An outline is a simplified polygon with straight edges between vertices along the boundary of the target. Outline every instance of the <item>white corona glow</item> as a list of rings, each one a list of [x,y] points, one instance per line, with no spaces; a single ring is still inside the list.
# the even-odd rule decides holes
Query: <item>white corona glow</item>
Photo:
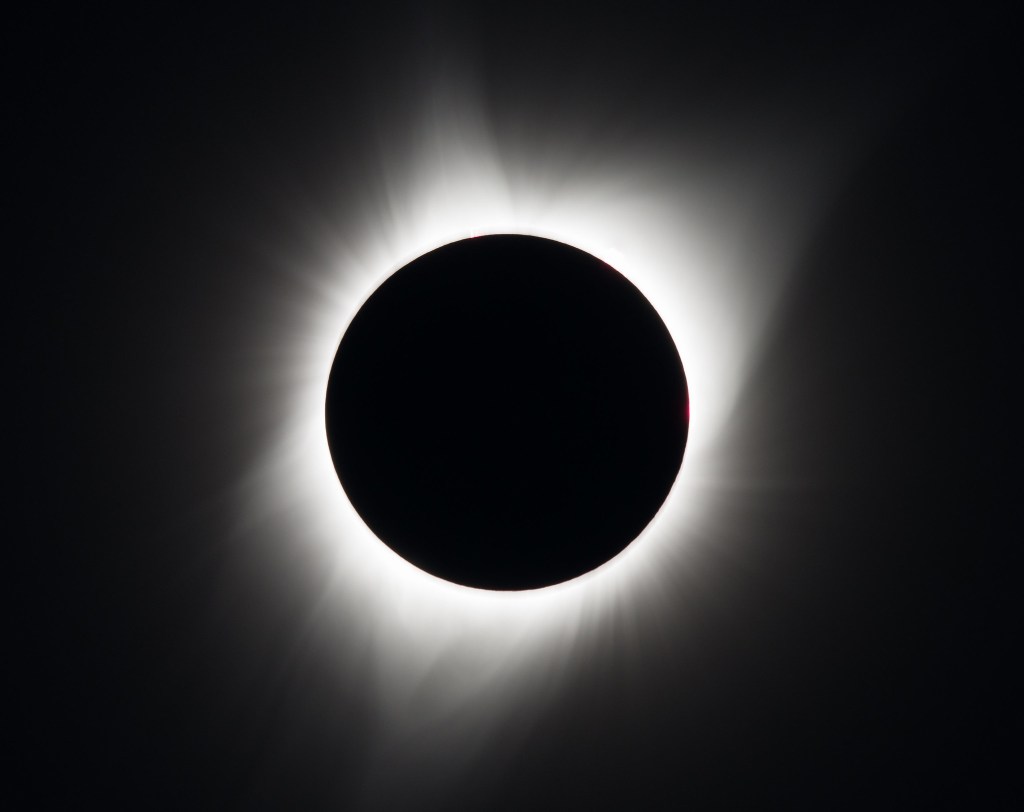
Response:
[[[240,535],[255,528],[307,554],[331,573],[319,613],[372,695],[382,751],[438,724],[456,725],[463,754],[446,749],[447,759],[469,758],[473,742],[503,715],[530,716],[575,658],[648,618],[685,581],[688,550],[708,530],[720,480],[729,417],[772,317],[803,237],[800,226],[814,197],[808,185],[797,195],[790,175],[784,203],[772,175],[750,167],[726,180],[696,145],[693,159],[636,144],[598,142],[589,160],[567,160],[572,144],[542,154],[523,143],[501,141],[476,116],[472,95],[438,98],[412,129],[417,137],[406,145],[381,142],[381,173],[364,188],[346,191],[345,211],[362,213],[316,228],[303,224],[323,261],[302,263],[283,259],[275,322],[260,325],[264,351],[251,353],[252,374],[274,385],[277,435],[267,438],[260,464],[241,490]],[[681,471],[661,510],[639,539],[603,567],[567,583],[530,592],[488,592],[447,583],[408,564],[371,533],[348,502],[330,458],[324,423],[325,388],[341,336],[365,300],[387,276],[430,249],[465,237],[504,233],[537,235],[567,243],[606,261],[631,281],[655,307],[673,337],[685,370],[691,399],[690,432]]]

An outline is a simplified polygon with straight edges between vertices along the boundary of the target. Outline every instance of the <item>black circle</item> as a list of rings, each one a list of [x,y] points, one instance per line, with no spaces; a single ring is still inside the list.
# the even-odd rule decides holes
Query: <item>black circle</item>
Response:
[[[496,235],[453,242],[419,257],[389,277],[366,301],[343,336],[327,385],[326,428],[333,461],[346,494],[368,527],[400,556],[429,573],[462,585],[499,590],[534,589],[574,578],[613,558],[640,534],[663,504],[681,465],[688,427],[688,394],[680,358],[665,325],[645,297],[616,270],[583,251],[552,240],[520,235]]]

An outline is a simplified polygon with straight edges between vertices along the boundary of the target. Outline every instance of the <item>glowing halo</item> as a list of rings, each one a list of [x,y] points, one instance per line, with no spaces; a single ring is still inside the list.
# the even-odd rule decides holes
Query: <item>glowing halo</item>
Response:
[[[795,195],[793,174],[786,178],[787,207],[777,205],[778,175],[749,169],[741,187],[666,150],[608,147],[589,164],[577,161],[571,171],[541,160],[526,145],[499,144],[472,112],[480,107],[465,99],[416,127],[416,145],[380,145],[388,159],[378,179],[345,206],[352,214],[312,233],[323,262],[281,262],[281,285],[272,292],[275,322],[261,324],[247,363],[272,386],[277,433],[266,438],[260,462],[240,490],[239,537],[257,533],[314,560],[323,577],[317,613],[373,695],[382,749],[397,748],[415,732],[459,720],[457,743],[435,757],[456,762],[472,758],[472,743],[512,710],[523,725],[583,653],[657,618],[657,612],[687,580],[694,540],[708,537],[727,488],[729,453],[723,432],[780,298],[822,182],[821,174]],[[575,246],[612,265],[645,295],[666,324],[686,370],[691,403],[686,457],[670,494],[646,530],[616,558],[572,581],[533,591],[493,592],[459,586],[430,575],[402,559],[369,531],[347,500],[332,464],[323,420],[328,377],[342,336],[361,305],[383,280],[417,257],[449,242],[484,234],[530,234]],[[780,157],[772,171],[786,173]]]

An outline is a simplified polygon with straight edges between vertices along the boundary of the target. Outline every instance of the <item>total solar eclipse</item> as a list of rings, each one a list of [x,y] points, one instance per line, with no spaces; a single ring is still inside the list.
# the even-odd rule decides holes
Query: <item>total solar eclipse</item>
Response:
[[[680,469],[688,430],[688,393],[680,356],[662,319],[641,292],[609,265],[570,245],[533,236],[495,235],[452,242],[415,259],[385,280],[359,310],[341,339],[328,382],[325,417],[328,441],[335,469],[353,507],[373,533],[401,557],[427,572],[454,583],[491,590],[532,590],[572,579],[608,562],[637,538],[661,507]]]

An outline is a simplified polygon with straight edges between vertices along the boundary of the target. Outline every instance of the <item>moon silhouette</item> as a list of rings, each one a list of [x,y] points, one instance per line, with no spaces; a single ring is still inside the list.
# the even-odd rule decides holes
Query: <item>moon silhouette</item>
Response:
[[[333,462],[346,495],[367,526],[398,555],[429,573],[454,583],[490,590],[527,590],[553,585],[589,572],[615,557],[641,534],[664,502],[681,467],[688,429],[688,390],[678,351],[660,316],[640,291],[614,268],[581,250],[549,239],[518,235],[493,235],[454,242],[427,253],[394,273],[368,298],[343,335],[330,375],[326,400],[326,429]]]

